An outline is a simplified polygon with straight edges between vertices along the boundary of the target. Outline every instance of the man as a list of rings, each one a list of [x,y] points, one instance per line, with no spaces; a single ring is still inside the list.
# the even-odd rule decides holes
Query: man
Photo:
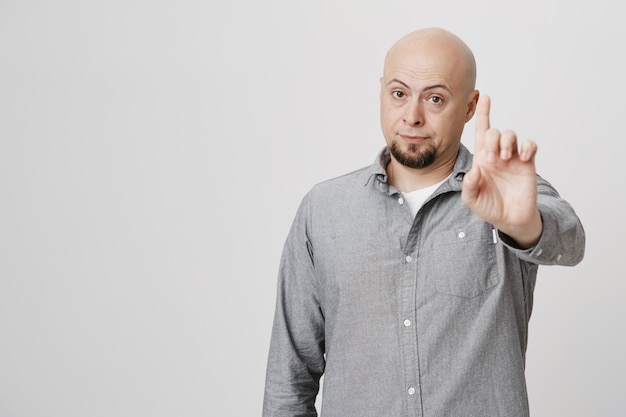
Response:
[[[490,100],[475,89],[475,60],[469,48],[456,36],[437,27],[415,31],[398,41],[386,55],[380,95],[381,125],[387,145],[373,165],[315,186],[303,199],[286,242],[280,268],[277,303],[268,364],[263,416],[268,417],[316,417],[315,403],[321,375],[325,375],[321,414],[325,417],[445,417],[528,417],[528,404],[524,373],[528,328],[538,264],[576,265],[583,257],[585,236],[581,223],[569,204],[560,198],[552,186],[535,173],[534,157],[538,146],[530,140],[519,144],[514,132],[491,129],[489,123]],[[475,156],[460,143],[464,125],[475,115]]]

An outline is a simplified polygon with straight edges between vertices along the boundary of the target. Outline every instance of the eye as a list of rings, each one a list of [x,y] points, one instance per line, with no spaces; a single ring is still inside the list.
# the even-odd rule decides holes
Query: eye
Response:
[[[428,100],[432,103],[438,105],[443,103],[443,98],[439,96],[431,96]]]
[[[402,91],[396,90],[392,92],[392,96],[399,99],[404,97],[405,95]]]

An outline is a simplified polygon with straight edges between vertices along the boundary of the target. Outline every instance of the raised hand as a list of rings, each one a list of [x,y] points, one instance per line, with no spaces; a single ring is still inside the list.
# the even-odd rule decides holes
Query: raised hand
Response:
[[[490,109],[490,97],[481,95],[478,102],[475,117],[475,145],[472,169],[466,174],[463,182],[462,199],[467,206],[485,221],[497,227],[499,231],[514,239],[520,247],[527,248],[537,243],[542,231],[541,216],[536,206],[537,195],[536,174],[534,159],[538,146],[532,141],[524,141],[519,148],[516,134],[510,130],[499,131],[490,127],[489,115]]]

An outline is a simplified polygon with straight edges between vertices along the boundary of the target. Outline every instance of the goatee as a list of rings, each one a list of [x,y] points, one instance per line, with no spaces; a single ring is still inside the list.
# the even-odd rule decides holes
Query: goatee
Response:
[[[407,151],[402,151],[396,141],[390,145],[390,154],[401,164],[410,168],[421,169],[429,166],[436,160],[436,149],[430,146],[420,151],[417,145],[409,143]]]

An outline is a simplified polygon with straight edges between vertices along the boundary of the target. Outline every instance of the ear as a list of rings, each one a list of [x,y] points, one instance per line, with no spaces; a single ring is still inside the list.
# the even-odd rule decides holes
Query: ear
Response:
[[[476,110],[477,105],[479,97],[480,94],[478,90],[475,90],[470,93],[469,98],[467,105],[467,110],[465,118],[465,122],[468,122],[473,116]]]

